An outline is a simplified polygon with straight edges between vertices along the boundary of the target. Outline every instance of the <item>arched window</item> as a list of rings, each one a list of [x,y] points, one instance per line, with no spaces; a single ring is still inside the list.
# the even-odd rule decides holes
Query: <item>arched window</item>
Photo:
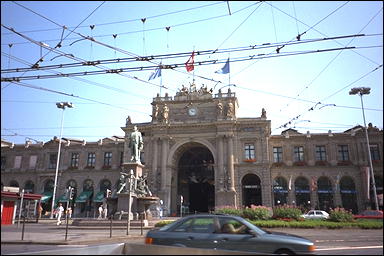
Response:
[[[25,183],[24,190],[26,193],[34,193],[34,183],[30,180],[29,180]]]
[[[17,181],[13,180],[10,182],[10,186],[13,187],[19,187],[19,183]]]
[[[276,177],[273,182],[274,201],[274,204],[277,205],[282,205],[287,203],[288,189],[288,187],[286,179],[282,177]]]
[[[329,178],[324,176],[323,176],[318,179],[317,184],[318,201],[319,209],[322,210],[329,212],[331,208],[334,208],[333,193],[332,184]]]
[[[349,210],[353,210],[351,211],[356,214],[358,210],[357,205],[357,200],[356,195],[355,184],[352,178],[346,176],[341,178],[339,183],[342,202],[342,207]]]
[[[44,188],[44,192],[53,192],[54,188],[54,180],[50,179],[48,179],[45,183]]]
[[[308,208],[310,204],[310,188],[308,179],[307,179],[304,177],[297,177],[295,181],[295,187],[296,205],[299,206],[303,207]]]
[[[101,191],[105,192],[107,189],[111,190],[112,186],[112,185],[111,181],[107,179],[103,179],[100,183],[100,191]]]
[[[260,179],[257,175],[253,174],[248,174],[243,177],[242,182],[243,201],[243,205],[246,206],[250,207],[252,205],[250,204],[257,205],[262,205],[261,181]]]

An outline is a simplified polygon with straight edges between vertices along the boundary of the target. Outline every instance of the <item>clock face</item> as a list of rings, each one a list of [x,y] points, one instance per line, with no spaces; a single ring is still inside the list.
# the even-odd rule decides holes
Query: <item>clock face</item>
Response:
[[[197,109],[193,107],[188,110],[188,114],[191,116],[195,116],[197,113]]]

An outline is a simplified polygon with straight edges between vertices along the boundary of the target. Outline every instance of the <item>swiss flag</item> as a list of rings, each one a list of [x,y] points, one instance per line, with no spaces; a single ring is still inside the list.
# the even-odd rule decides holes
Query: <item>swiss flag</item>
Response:
[[[185,64],[186,68],[187,71],[189,72],[194,70],[194,51],[193,51],[191,56]]]

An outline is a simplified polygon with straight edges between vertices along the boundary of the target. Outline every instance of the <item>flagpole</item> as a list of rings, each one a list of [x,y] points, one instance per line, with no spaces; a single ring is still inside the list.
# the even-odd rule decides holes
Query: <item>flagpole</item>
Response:
[[[229,74],[229,83],[228,81],[229,84],[228,85],[230,89],[230,73],[232,72],[228,72]],[[230,56],[230,52],[228,55],[228,66],[229,64]],[[230,71],[230,70],[229,69],[229,71]]]
[[[195,77],[194,79],[195,75],[195,69],[193,69],[193,85],[195,81]],[[195,44],[193,47],[193,53],[194,55],[195,48]]]
[[[160,98],[162,94],[161,95],[162,83],[162,77],[163,77],[161,73],[160,89]],[[161,71],[161,69],[162,61],[161,59],[159,70],[160,68],[160,73]]]

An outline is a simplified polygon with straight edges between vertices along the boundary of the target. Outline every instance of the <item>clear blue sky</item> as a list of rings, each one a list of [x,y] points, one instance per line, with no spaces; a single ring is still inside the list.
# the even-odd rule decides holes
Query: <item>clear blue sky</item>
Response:
[[[239,101],[238,117],[260,117],[262,107],[267,110],[267,117],[272,123],[272,134],[279,134],[287,128],[294,128],[301,132],[341,132],[359,124],[363,125],[360,97],[347,94],[352,87],[371,87],[371,94],[363,97],[367,122],[383,129],[383,1],[353,1],[349,2],[333,1],[286,1],[282,2],[226,1],[105,1],[46,1],[42,2],[26,1],[15,2],[1,1],[1,78],[31,76],[35,79],[21,81],[23,85],[6,82],[1,82],[1,139],[16,143],[24,143],[27,138],[47,142],[55,136],[59,136],[62,111],[54,103],[61,101],[74,102],[75,108],[65,110],[63,137],[96,141],[102,138],[117,135],[122,136],[126,117],[130,115],[133,123],[150,122],[151,102],[157,93],[173,95],[184,85],[188,87],[195,77],[198,89],[203,84],[217,93],[218,89],[231,83]],[[22,72],[4,73],[6,69],[30,67],[43,56],[40,66],[44,66],[131,57],[182,53],[217,49],[222,52],[195,56],[195,62],[217,60],[222,63],[196,66],[194,72],[188,73],[182,64],[173,70],[162,70],[162,76],[146,83],[153,70],[125,72],[120,74],[105,74],[37,79],[36,76],[123,68],[152,66],[157,63],[170,64],[185,63],[189,57],[154,59],[153,63],[141,61],[106,64],[96,67],[76,67]],[[54,51],[47,50],[10,31],[4,27],[12,28],[24,36],[53,48],[63,39],[61,46]],[[230,74],[216,74],[228,57],[231,59]],[[92,37],[106,46],[82,39],[78,33]],[[334,37],[350,36],[358,34],[365,35],[331,40],[314,40]],[[357,47],[353,49],[332,50],[332,48]],[[69,95],[73,97],[47,91],[47,89]],[[278,55],[275,49],[284,45]],[[331,51],[307,53],[324,49]],[[302,34],[299,42],[295,39],[298,34]],[[75,56],[76,60],[68,58],[69,54]],[[260,48],[264,43],[271,47]],[[24,86],[31,86],[45,89],[35,89]]]

